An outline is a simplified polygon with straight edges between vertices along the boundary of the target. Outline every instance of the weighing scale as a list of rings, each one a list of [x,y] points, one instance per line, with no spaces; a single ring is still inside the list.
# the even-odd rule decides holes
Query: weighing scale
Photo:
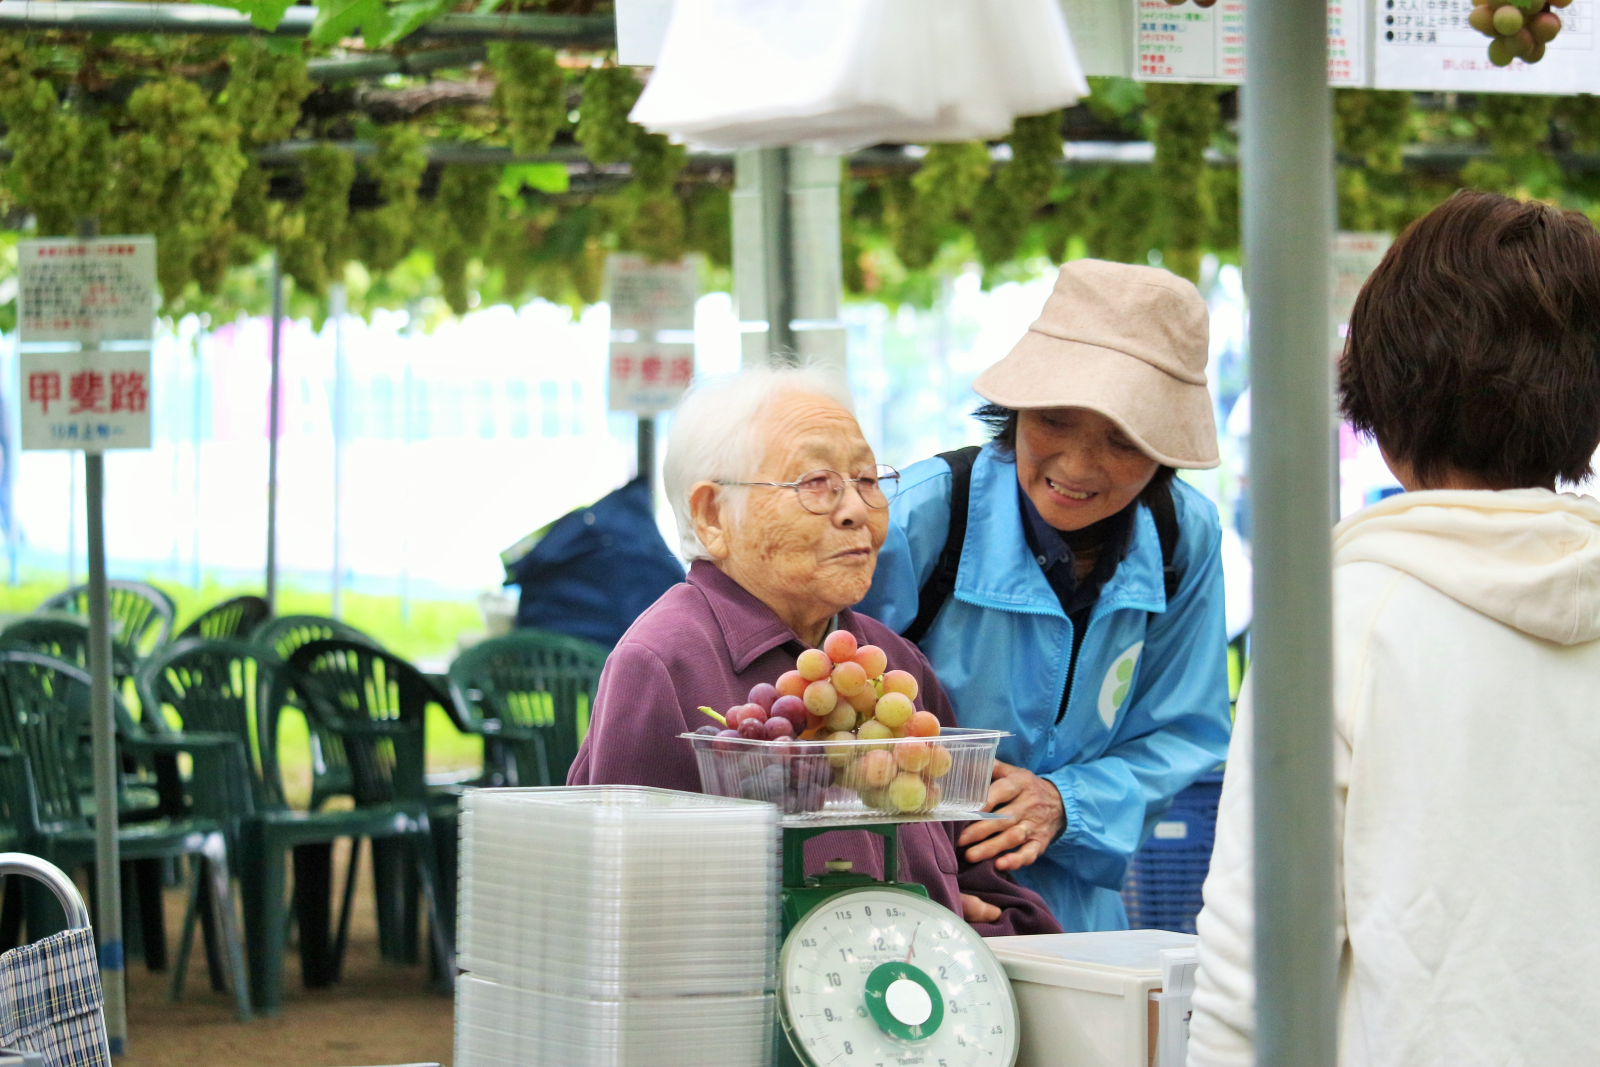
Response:
[[[924,886],[871,878],[835,860],[821,876],[805,876],[804,845],[812,837],[835,830],[864,830],[883,838],[885,873],[896,871],[898,823],[831,822],[809,821],[783,828],[782,946],[779,961],[779,1017],[788,1040],[777,1038],[779,1067],[1013,1067],[1019,1042],[1017,1006],[1005,971],[981,937],[959,916],[930,900]]]

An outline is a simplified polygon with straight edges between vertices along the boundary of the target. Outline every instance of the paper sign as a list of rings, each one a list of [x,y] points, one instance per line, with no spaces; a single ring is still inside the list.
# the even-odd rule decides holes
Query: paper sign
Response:
[[[1090,76],[1129,76],[1133,66],[1129,26],[1134,10],[1126,0],[1060,0],[1073,45],[1084,73]]]
[[[64,239],[26,240],[18,245],[19,301],[19,338],[22,343],[76,341],[151,340],[156,296],[155,239],[149,235],[88,240]]]
[[[1138,0],[1135,33],[1136,60],[1134,78],[1141,81],[1242,84],[1245,70],[1245,0],[1219,0],[1212,8],[1201,8],[1189,1],[1173,7],[1163,0]],[[1327,0],[1330,85],[1367,85],[1366,42],[1369,11],[1367,0]]]
[[[1331,350],[1336,359],[1342,351],[1352,311],[1360,290],[1392,244],[1392,236],[1386,232],[1341,232],[1336,235],[1331,260],[1330,326],[1332,331]]]
[[[689,259],[667,264],[652,264],[642,257],[617,255],[608,258],[608,280],[611,321],[609,384],[609,410],[650,414],[675,407],[694,375],[694,316],[698,290],[698,266]]]
[[[1559,94],[1600,93],[1600,54],[1595,29],[1598,0],[1577,0],[1557,12],[1563,23],[1562,32],[1548,45],[1545,57],[1535,65],[1516,60],[1502,69],[1487,60],[1488,39],[1470,27],[1471,0],[1384,0],[1380,6],[1375,45],[1375,85],[1381,89]]]
[[[150,352],[145,349],[128,351],[22,352],[19,358],[19,391],[21,414],[21,445],[24,450],[74,449],[95,452],[117,449],[149,449],[151,441]]]

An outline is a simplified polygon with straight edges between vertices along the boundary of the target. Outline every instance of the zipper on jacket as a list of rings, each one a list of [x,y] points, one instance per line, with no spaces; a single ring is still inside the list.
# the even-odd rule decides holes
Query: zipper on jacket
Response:
[[[1093,607],[1092,603],[1075,613],[1069,619],[1073,629],[1072,646],[1069,662],[1069,669],[1054,725],[1059,726],[1066,714],[1069,704],[1079,657]]]

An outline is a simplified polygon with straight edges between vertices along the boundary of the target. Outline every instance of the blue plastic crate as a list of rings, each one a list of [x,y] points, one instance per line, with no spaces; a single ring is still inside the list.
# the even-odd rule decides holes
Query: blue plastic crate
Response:
[[[1195,933],[1195,919],[1202,906],[1202,887],[1209,867],[1222,779],[1221,771],[1205,775],[1175,797],[1172,808],[1158,821],[1148,841],[1132,859],[1121,891],[1131,928],[1150,928]]]

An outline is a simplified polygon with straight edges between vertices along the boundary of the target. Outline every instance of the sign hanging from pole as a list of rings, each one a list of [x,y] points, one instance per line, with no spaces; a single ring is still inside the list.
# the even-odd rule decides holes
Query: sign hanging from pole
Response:
[[[631,411],[646,415],[670,409],[680,400],[694,375],[694,316],[698,290],[698,266],[692,259],[657,265],[640,256],[616,255],[608,258],[607,273],[611,323],[608,409],[614,411]]]
[[[156,255],[153,235],[95,239],[48,239],[20,241],[18,249],[19,297],[18,326],[21,343],[66,342],[151,341],[156,295]]]

